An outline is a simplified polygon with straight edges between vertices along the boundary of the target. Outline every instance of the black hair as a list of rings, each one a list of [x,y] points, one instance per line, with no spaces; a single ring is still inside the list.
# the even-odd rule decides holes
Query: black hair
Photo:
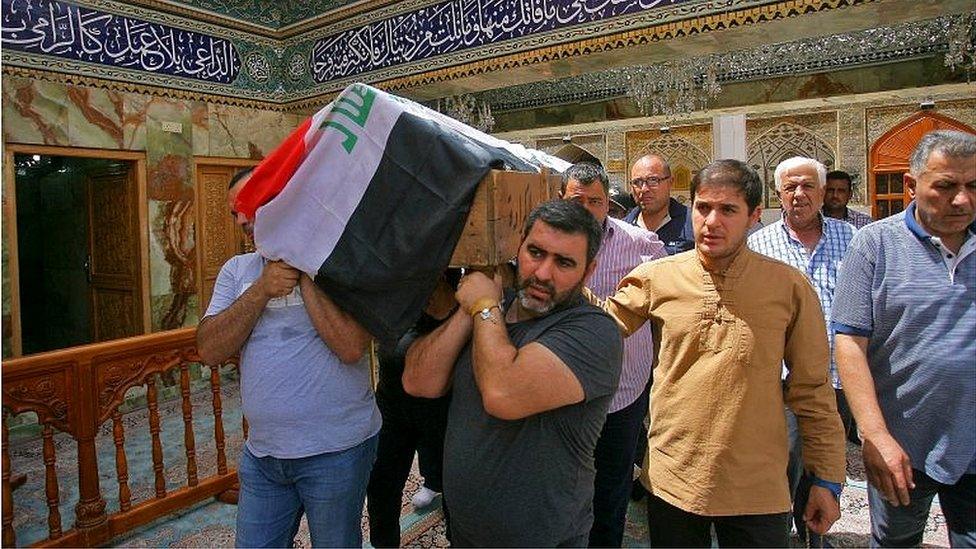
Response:
[[[574,179],[584,185],[588,185],[597,180],[600,182],[607,197],[609,197],[610,189],[608,176],[603,168],[590,162],[579,162],[569,167],[562,175],[560,194],[565,195],[567,185],[570,179]]]
[[[697,191],[700,186],[714,184],[736,187],[743,195],[748,207],[748,213],[752,214],[759,205],[762,198],[763,187],[757,172],[745,162],[731,159],[724,159],[711,162],[700,170],[692,180],[690,192],[693,202]]]
[[[249,167],[239,171],[232,176],[229,183],[228,190],[234,187],[239,181],[245,177],[250,175],[254,171],[254,167]]]
[[[540,220],[562,232],[570,234],[581,234],[587,237],[587,264],[593,261],[598,253],[602,238],[602,231],[599,224],[590,212],[577,202],[571,201],[554,199],[539,204],[531,211],[525,222],[522,238],[524,241],[536,221]]]
[[[826,180],[846,180],[848,188],[848,192],[853,192],[853,187],[852,178],[850,174],[844,171],[838,170],[827,172],[826,176]]]

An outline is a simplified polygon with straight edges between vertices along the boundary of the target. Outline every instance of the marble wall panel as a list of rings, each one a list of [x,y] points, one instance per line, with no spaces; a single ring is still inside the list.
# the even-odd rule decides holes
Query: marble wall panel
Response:
[[[193,156],[211,156],[210,149],[210,108],[208,104],[204,103],[195,103],[191,112],[192,130]]]
[[[128,93],[123,95],[123,120],[122,124],[123,134],[123,148],[129,150],[146,150],[146,127],[147,109],[152,97],[141,94]]]
[[[72,146],[109,149],[124,149],[124,101],[122,93],[110,90],[80,86],[66,86],[68,133],[68,144]]]
[[[2,106],[4,143],[44,144],[49,145],[68,145],[68,100],[65,86],[53,83],[13,77],[4,77],[2,81]]]
[[[209,126],[209,155],[214,156],[261,159],[279,145],[304,118],[286,113],[220,105],[212,105],[210,109]]]
[[[150,263],[152,285],[150,289],[152,326],[154,330],[172,329],[187,325],[196,291],[195,277],[194,194],[191,169],[193,148],[193,112],[203,107],[192,102],[153,98],[147,103],[146,116],[147,186],[150,215],[149,219],[151,248]],[[164,123],[179,125],[180,132],[164,131]]]

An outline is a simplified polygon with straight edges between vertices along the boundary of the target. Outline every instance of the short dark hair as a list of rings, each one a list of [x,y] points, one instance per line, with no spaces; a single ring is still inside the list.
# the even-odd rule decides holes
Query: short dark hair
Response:
[[[232,188],[243,178],[252,174],[254,170],[254,167],[249,167],[239,171],[232,176],[229,183],[228,190]]]
[[[590,162],[579,162],[569,167],[562,175],[560,193],[564,195],[570,179],[574,179],[584,185],[588,185],[597,180],[600,182],[606,195],[609,197],[610,189],[608,176],[603,168]]]
[[[853,192],[853,187],[852,178],[850,174],[844,171],[838,170],[827,172],[826,177],[827,180],[843,180],[847,182],[849,192]]]
[[[599,250],[602,239],[602,231],[599,224],[591,213],[581,205],[574,201],[554,199],[539,204],[531,211],[526,220],[522,236],[523,242],[538,219],[560,231],[569,234],[581,234],[587,237],[587,265],[594,260]]]
[[[698,188],[703,185],[710,184],[726,185],[736,187],[743,194],[750,214],[758,207],[762,199],[763,187],[758,174],[752,167],[742,161],[730,159],[724,159],[711,162],[700,170],[691,181],[691,199],[694,200]]]

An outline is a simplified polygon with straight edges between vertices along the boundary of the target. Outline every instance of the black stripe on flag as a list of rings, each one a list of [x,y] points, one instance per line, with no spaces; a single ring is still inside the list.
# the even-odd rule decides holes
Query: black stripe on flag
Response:
[[[404,112],[398,118],[391,131],[380,163],[358,205],[348,221],[334,250],[319,268],[315,281],[344,310],[350,314],[375,337],[385,340],[396,339],[410,328],[423,310],[440,274],[447,266],[463,229],[478,184],[490,169],[508,167],[533,172],[535,168],[503,149],[487,146],[451,130],[445,130],[434,121]]]

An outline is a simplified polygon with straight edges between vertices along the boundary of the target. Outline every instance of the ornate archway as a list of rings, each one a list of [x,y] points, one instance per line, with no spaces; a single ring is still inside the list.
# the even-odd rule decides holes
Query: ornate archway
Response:
[[[758,173],[764,184],[764,208],[780,208],[780,201],[775,189],[774,174],[776,166],[782,161],[795,156],[801,156],[816,159],[832,170],[835,162],[835,152],[826,141],[808,129],[795,124],[784,122],[763,133],[750,143],[748,149],[749,158],[748,162]]]
[[[923,136],[930,131],[944,129],[956,130],[976,134],[974,130],[960,121],[933,112],[919,111],[901,122],[877,139],[870,149],[868,174],[869,180],[869,200],[872,207],[872,214],[875,219],[880,219],[902,211],[910,201],[908,191],[903,182],[904,174],[909,170],[909,157]]]

